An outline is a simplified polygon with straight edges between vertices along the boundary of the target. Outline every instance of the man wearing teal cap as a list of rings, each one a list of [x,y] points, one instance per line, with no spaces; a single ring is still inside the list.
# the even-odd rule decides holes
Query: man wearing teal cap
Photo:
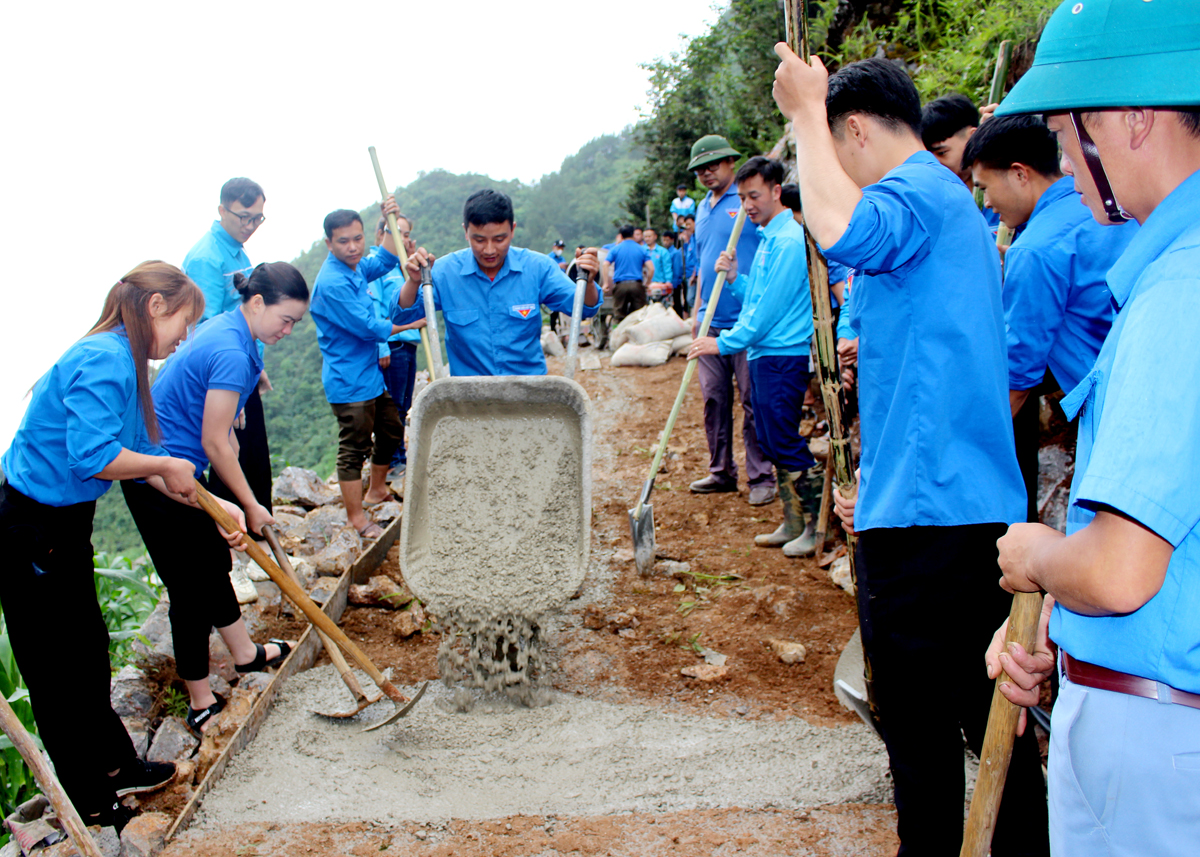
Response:
[[[1033,66],[997,110],[997,114],[1044,113],[1084,202],[1101,223],[1140,222],[1141,228],[1106,277],[1117,314],[1091,373],[1061,403],[1069,417],[1079,416],[1079,439],[1066,536],[1039,524],[1015,524],[998,543],[1006,590],[1048,592],[1035,652],[1005,646],[999,633],[987,653],[988,674],[1008,673],[1001,692],[1020,705],[1036,704],[1039,683],[1058,667],[1062,684],[1053,715],[1048,771],[1051,845],[1054,855],[1183,855],[1200,851],[1200,495],[1196,475],[1200,470],[1200,269],[1200,4],[1192,0],[1067,0],[1045,27]]]

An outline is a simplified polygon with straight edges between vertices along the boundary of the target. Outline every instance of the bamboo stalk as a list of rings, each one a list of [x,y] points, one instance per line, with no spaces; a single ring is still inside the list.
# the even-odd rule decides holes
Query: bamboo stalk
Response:
[[[1012,55],[1012,42],[1008,40],[1003,40],[998,47],[993,76],[989,89],[988,104],[998,103],[1002,99],[1007,81]],[[1005,246],[1010,243],[1011,235],[1008,228],[1002,222],[997,229],[997,246]],[[975,189],[975,201],[981,210],[984,206],[984,193],[982,189]]]

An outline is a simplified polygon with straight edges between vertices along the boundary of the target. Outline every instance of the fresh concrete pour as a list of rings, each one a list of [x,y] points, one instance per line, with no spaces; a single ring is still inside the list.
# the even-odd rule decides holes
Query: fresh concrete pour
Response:
[[[345,700],[345,687],[328,665],[289,678],[255,741],[237,756],[206,799],[194,827],[214,830],[245,822],[303,822],[357,820],[436,822],[456,818],[474,820],[521,814],[582,815],[719,807],[780,808],[890,800],[886,753],[877,738],[861,724],[830,728],[815,727],[796,717],[778,722],[668,715],[643,706],[608,704],[556,693],[549,705],[530,709],[493,696],[481,699],[463,714],[441,682],[431,686],[423,702],[391,731],[361,733],[363,724],[388,714],[385,705],[369,709],[353,721],[332,722],[311,714],[310,709],[336,707]]]

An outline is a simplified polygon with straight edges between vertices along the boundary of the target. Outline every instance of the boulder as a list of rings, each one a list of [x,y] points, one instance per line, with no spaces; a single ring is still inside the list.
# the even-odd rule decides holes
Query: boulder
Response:
[[[139,717],[121,717],[122,722],[133,744],[137,757],[144,759],[149,748],[150,742],[150,727],[147,721]]]
[[[319,544],[323,546],[339,531],[347,526],[347,516],[344,508],[339,506],[326,506],[314,510],[307,515],[303,523],[296,528],[291,535],[311,544]]]
[[[165,848],[165,837],[172,823],[172,817],[164,813],[153,812],[140,814],[128,822],[121,835],[121,857],[155,857]]]
[[[333,578],[323,578],[313,586],[309,593],[310,599],[317,604],[322,606],[329,600],[337,586],[337,581]]]
[[[173,648],[169,615],[169,598],[165,593],[146,619],[132,645],[133,650],[141,655],[160,654],[173,658]]]
[[[386,525],[386,523],[401,517],[403,507],[398,501],[387,501],[375,505],[368,510],[368,515],[371,520],[382,525]]]
[[[352,526],[344,526],[329,542],[326,548],[313,557],[313,564],[317,572],[322,575],[339,576],[349,570],[362,552],[362,539]]]
[[[236,670],[234,658],[220,634],[214,630],[210,633],[209,644],[209,669],[210,675],[218,675],[228,683],[232,684],[239,675]]]
[[[123,853],[121,849],[121,841],[114,827],[101,827],[93,825],[88,827],[89,833],[103,857],[119,857]],[[72,840],[66,839],[48,847],[43,850],[34,852],[39,857],[80,857],[80,853]],[[20,855],[20,849],[16,853]]]
[[[276,521],[276,527],[283,537],[292,535],[294,530],[303,524],[305,517],[304,510],[297,508],[298,513],[282,512],[277,509],[273,515]]]
[[[155,701],[155,686],[141,670],[128,664],[120,670],[111,682],[110,699],[113,710],[119,717],[142,719],[148,718]]]
[[[775,638],[768,638],[766,642],[783,663],[791,665],[804,662],[806,655],[806,649],[801,643],[782,640]]]
[[[387,607],[393,609],[403,608],[413,600],[413,596],[406,586],[397,583],[391,578],[384,575],[378,575],[370,578],[366,584],[350,585],[348,596],[349,603],[360,606]]]
[[[315,472],[296,467],[286,467],[275,481],[272,488],[272,501],[281,505],[295,505],[308,508],[313,508],[332,503],[340,499],[340,492],[321,481]]]
[[[190,757],[199,745],[199,741],[192,736],[183,720],[177,717],[167,717],[155,734],[146,757],[149,762],[173,762]]]

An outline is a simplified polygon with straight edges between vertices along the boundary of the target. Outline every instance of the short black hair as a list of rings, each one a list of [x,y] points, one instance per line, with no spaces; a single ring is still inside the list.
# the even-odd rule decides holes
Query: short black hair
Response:
[[[1039,115],[1011,115],[992,118],[980,125],[968,141],[963,153],[962,169],[968,169],[976,162],[989,169],[1006,170],[1016,163],[1024,164],[1044,176],[1055,177],[1060,175],[1058,148],[1056,139]]]
[[[781,203],[790,209],[794,212],[801,212],[801,197],[798,184],[794,183],[787,183],[782,186],[781,193]]]
[[[980,114],[974,103],[964,95],[958,92],[938,97],[924,106],[921,116],[921,137],[927,149],[953,136],[965,128],[980,127]]]
[[[686,221],[690,220],[695,223],[695,216],[691,214],[685,214],[681,219],[686,222]]]
[[[260,197],[265,201],[265,194],[259,184],[248,178],[242,177],[236,177],[227,181],[222,187],[220,193],[220,204],[227,208],[235,201],[248,208],[253,205]]]
[[[340,209],[332,212],[325,217],[323,224],[324,231],[326,238],[332,238],[332,235],[335,230],[352,224],[358,222],[361,226],[362,222],[360,215],[356,212],[348,209]]]
[[[885,59],[872,58],[847,64],[829,78],[826,104],[828,123],[832,132],[839,133],[840,126],[848,115],[857,113],[871,116],[893,132],[907,129],[920,138],[921,131],[921,110],[919,94],[902,64]]]
[[[662,232],[659,236],[661,238],[670,238],[673,240],[677,238],[677,234],[674,230],[667,229]]]
[[[623,238],[629,239],[634,235],[635,227],[631,224],[625,224],[618,229],[618,234]]]
[[[781,162],[760,155],[750,158],[740,167],[735,176],[735,181],[739,184],[753,176],[760,176],[765,183],[782,186],[785,174],[784,166]]]
[[[688,185],[681,183],[676,186],[676,190],[688,190]]]
[[[475,192],[468,197],[464,205],[463,214],[463,223],[478,226],[484,226],[495,223],[513,223],[514,217],[512,201],[506,194],[492,189],[484,189]]]

